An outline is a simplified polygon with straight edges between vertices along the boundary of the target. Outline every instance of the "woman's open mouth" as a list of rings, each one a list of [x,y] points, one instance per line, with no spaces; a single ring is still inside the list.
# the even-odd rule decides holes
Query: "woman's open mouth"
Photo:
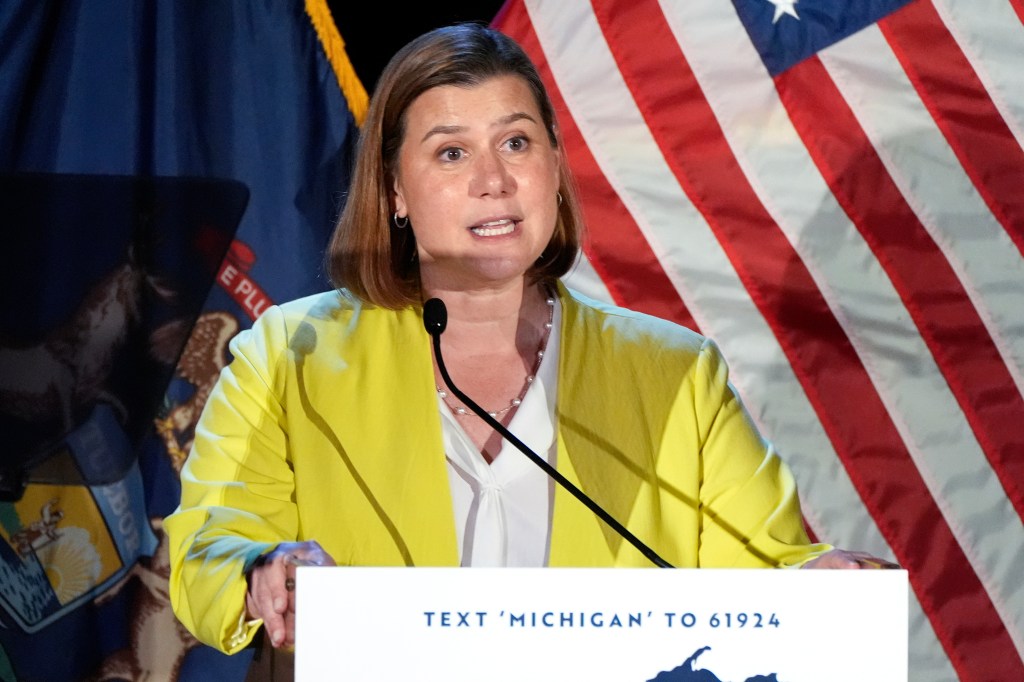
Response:
[[[470,228],[471,232],[477,236],[488,237],[506,235],[512,233],[516,226],[516,221],[509,219],[502,219],[487,222],[475,227]]]

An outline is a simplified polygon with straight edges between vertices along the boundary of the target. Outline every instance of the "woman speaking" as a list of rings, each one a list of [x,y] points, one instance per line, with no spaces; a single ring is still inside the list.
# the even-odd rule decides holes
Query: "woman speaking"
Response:
[[[166,521],[172,557],[171,599],[179,619],[201,640],[230,654],[247,645],[262,624],[275,648],[294,642],[295,565],[516,566],[653,566],[650,557],[566,490],[493,427],[499,423],[667,564],[679,567],[874,566],[872,558],[810,542],[803,527],[794,479],[771,445],[760,436],[729,381],[726,366],[713,341],[667,321],[589,300],[560,283],[577,259],[583,226],[552,106],[534,66],[514,41],[484,26],[463,24],[428,32],[402,49],[385,69],[372,98],[344,211],[330,245],[327,265],[336,289],[271,308],[231,343],[232,359],[207,402],[182,476],[182,504]],[[422,316],[427,299],[443,300],[448,319],[436,353]],[[442,366],[458,389],[486,412],[486,420],[447,386]]]

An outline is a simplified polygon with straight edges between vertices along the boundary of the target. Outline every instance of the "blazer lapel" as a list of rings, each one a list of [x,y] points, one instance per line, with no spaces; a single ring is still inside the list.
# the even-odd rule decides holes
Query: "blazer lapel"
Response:
[[[344,430],[344,451],[352,454],[351,468],[360,479],[384,531],[391,534],[405,564],[420,566],[458,565],[458,554],[455,526],[436,399],[429,338],[423,326],[421,312],[409,308],[400,311],[366,308],[356,311],[343,336],[359,335],[364,342],[347,344],[342,356],[346,359],[344,389],[335,398],[333,409],[338,423],[351,423],[356,427]]]

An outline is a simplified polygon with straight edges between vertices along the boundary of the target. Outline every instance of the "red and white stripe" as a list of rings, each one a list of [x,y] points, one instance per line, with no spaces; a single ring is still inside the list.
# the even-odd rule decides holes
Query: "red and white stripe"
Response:
[[[521,42],[540,67],[557,105],[570,162],[579,182],[590,235],[586,258],[569,282],[589,294],[684,323],[717,340],[730,364],[735,383],[754,417],[796,472],[809,525],[814,534],[838,545],[893,557],[909,570],[912,584],[910,674],[912,680],[1024,680],[1024,148],[1024,0],[919,0],[774,78],[767,73],[730,3],[713,0],[510,0],[494,23]]]

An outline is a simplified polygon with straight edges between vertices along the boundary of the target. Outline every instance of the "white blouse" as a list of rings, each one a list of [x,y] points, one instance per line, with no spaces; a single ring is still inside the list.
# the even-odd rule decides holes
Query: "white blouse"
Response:
[[[442,431],[457,532],[461,566],[493,566],[542,567],[548,564],[552,506],[555,482],[538,466],[515,446],[505,440],[497,456],[489,465],[440,395],[438,401],[442,419]],[[561,307],[556,296],[551,329],[544,355],[535,377],[508,426],[509,430],[528,447],[554,467],[556,458],[555,407],[559,356]]]

